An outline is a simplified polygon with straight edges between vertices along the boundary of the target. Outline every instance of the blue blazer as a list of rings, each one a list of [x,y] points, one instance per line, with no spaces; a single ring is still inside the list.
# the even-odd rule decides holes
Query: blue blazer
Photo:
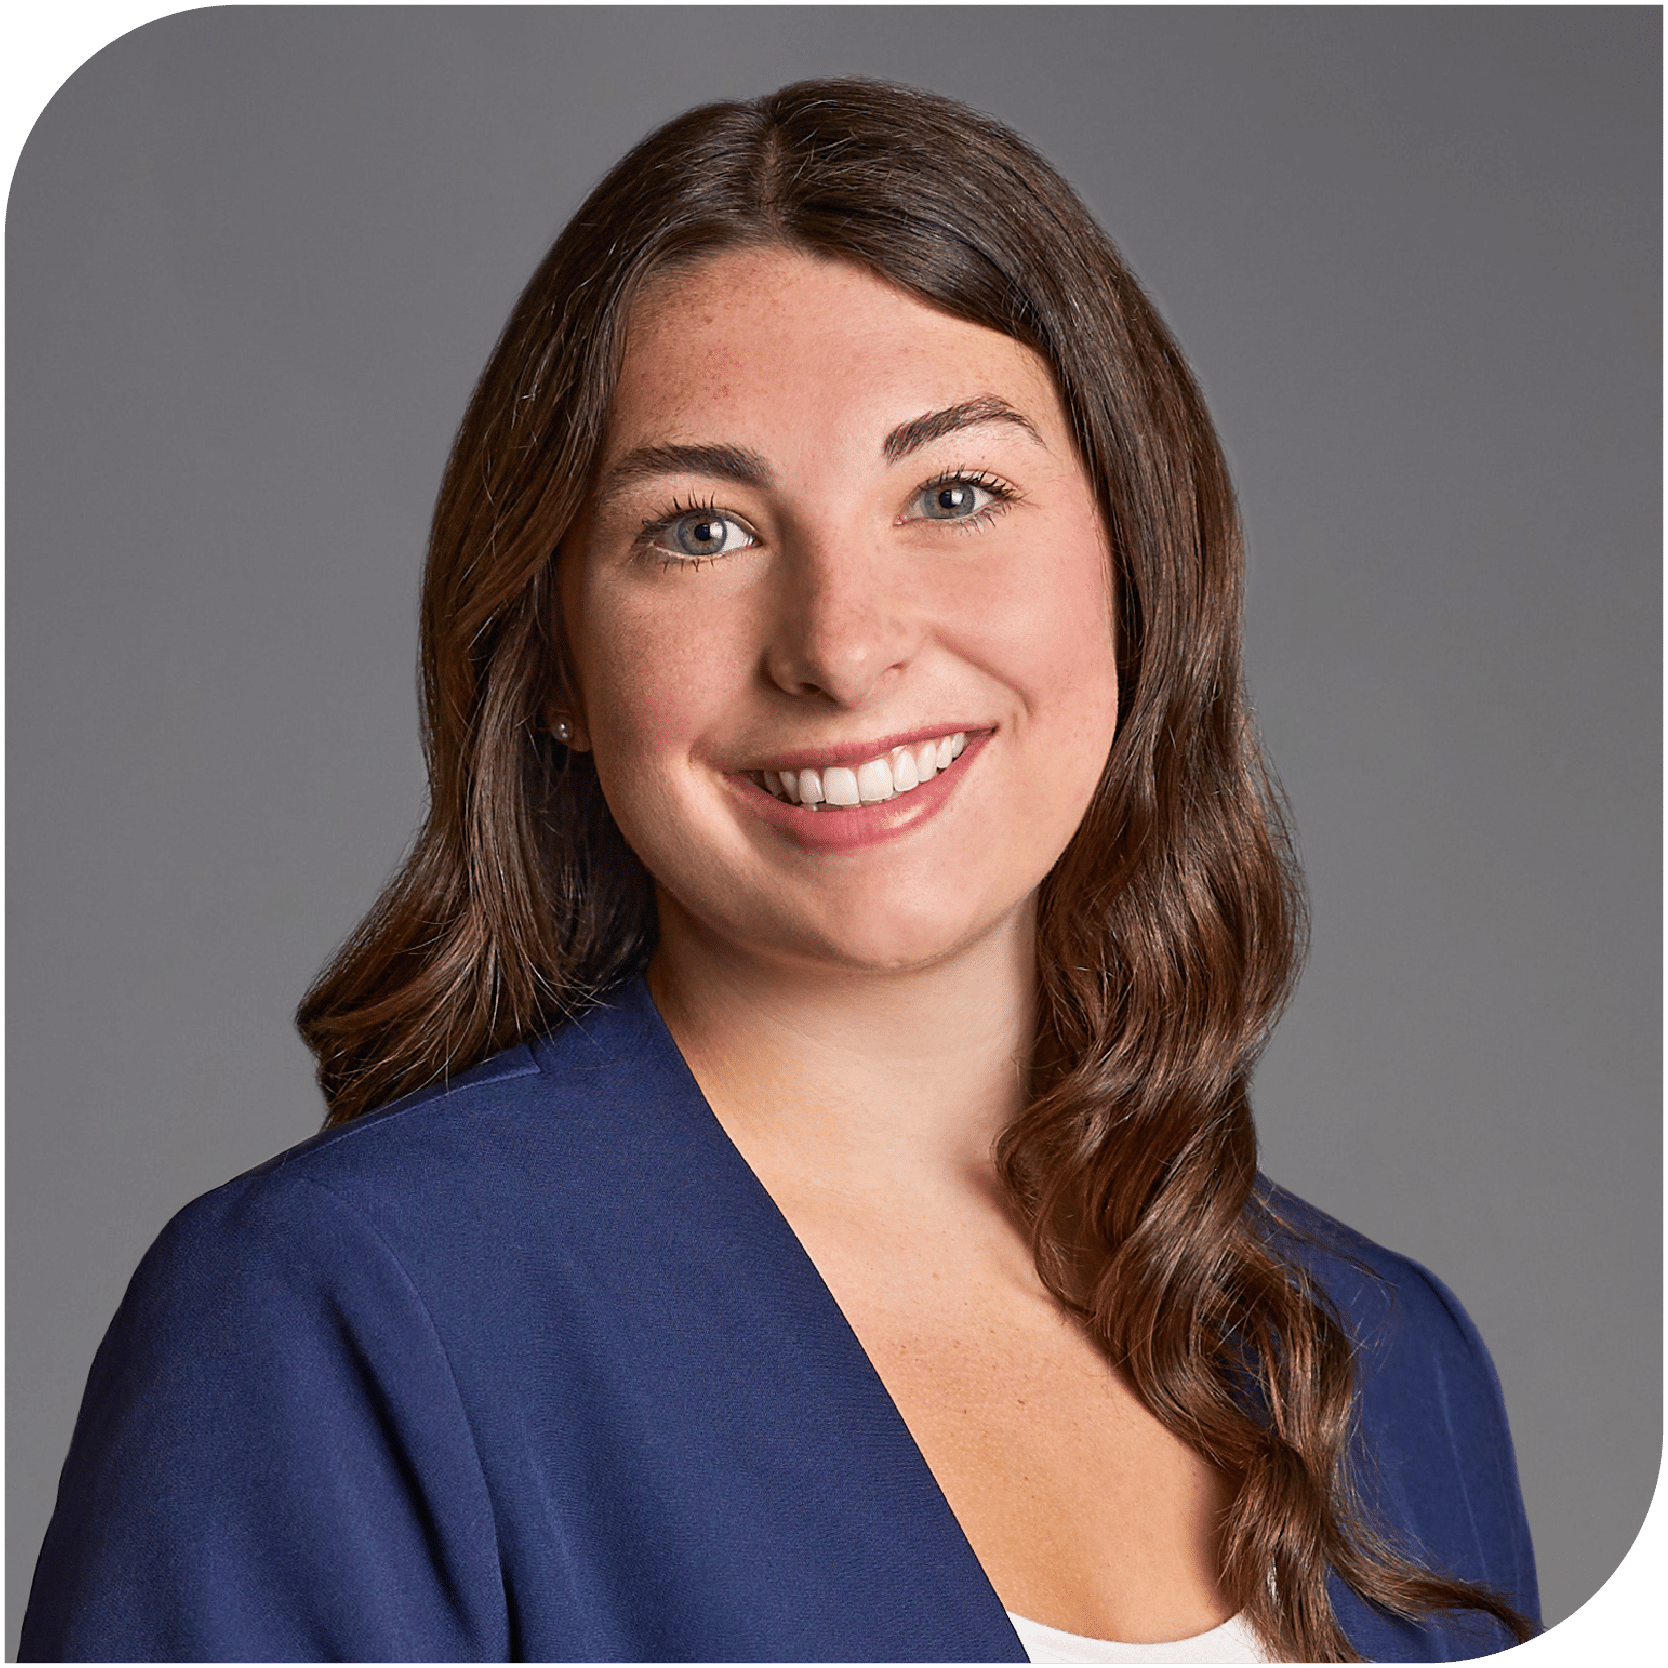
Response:
[[[639,982],[587,1019],[297,1147],[185,1208],[147,1254],[95,1360],[23,1627],[22,1660],[518,1660],[1025,1661],[1002,1606],[865,1353],[775,1205],[721,1130]],[[1500,1390],[1485,1348],[1457,1302],[1432,1276],[1287,1198],[1285,1208],[1339,1241],[1347,1255],[1312,1253],[1313,1266],[1360,1339],[1367,1488],[1391,1530],[1445,1570],[1492,1585],[1533,1616],[1536,1578]],[[1486,1654],[1510,1642],[1498,1624],[1468,1615],[1413,1627],[1334,1587],[1343,1627],[1367,1658],[1442,1661]]]

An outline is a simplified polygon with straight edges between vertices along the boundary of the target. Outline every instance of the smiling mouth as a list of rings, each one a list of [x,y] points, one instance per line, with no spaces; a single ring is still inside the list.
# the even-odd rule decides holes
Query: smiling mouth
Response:
[[[894,749],[852,768],[844,766],[744,772],[747,778],[782,802],[821,811],[841,811],[884,802],[905,795],[943,771],[966,749],[966,732],[957,732]]]

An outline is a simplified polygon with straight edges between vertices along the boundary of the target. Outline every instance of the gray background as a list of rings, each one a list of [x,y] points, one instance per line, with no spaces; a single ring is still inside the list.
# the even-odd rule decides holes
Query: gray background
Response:
[[[137,1257],[185,1200],[313,1131],[322,1111],[289,1013],[399,856],[423,805],[413,691],[415,601],[427,511],[470,385],[535,258],[601,171],[653,124],[694,103],[831,72],[876,74],[945,90],[1016,124],[1077,182],[1155,294],[1203,378],[1235,466],[1251,540],[1249,674],[1268,743],[1294,804],[1315,905],[1311,969],[1258,1078],[1267,1168],[1281,1181],[1445,1276],[1493,1345],[1516,1434],[1550,1620],[1577,1608],[1616,1567],[1646,1512],[1659,1464],[1658,873],[1659,15],[1651,10],[764,9],[216,9],[168,17],[115,42],[74,75],[41,117],[18,168],[10,209],[10,1613],[14,1633],[89,1359]]]

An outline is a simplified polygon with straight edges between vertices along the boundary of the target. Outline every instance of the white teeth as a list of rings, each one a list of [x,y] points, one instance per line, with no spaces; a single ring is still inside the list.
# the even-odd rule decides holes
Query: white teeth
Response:
[[[860,765],[855,776],[860,800],[865,804],[882,802],[894,797],[895,791],[891,766],[886,758],[876,758]]]
[[[933,779],[967,748],[966,732],[957,732],[944,737],[894,749],[855,768],[832,766],[820,771],[810,768],[757,772],[752,778],[779,799],[808,807],[845,808],[885,802]]]
[[[857,774],[847,767],[831,766],[823,774],[822,788],[828,804],[841,806],[857,806],[861,801]]]

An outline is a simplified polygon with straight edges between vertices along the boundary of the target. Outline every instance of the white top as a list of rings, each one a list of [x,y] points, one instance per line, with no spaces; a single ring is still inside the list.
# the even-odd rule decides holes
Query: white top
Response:
[[[1245,1664],[1266,1662],[1252,1631],[1240,1613],[1208,1632],[1178,1641],[1134,1643],[1096,1639],[1064,1632],[1007,1612],[1031,1663],[1072,1664],[1124,1663],[1129,1664]]]

